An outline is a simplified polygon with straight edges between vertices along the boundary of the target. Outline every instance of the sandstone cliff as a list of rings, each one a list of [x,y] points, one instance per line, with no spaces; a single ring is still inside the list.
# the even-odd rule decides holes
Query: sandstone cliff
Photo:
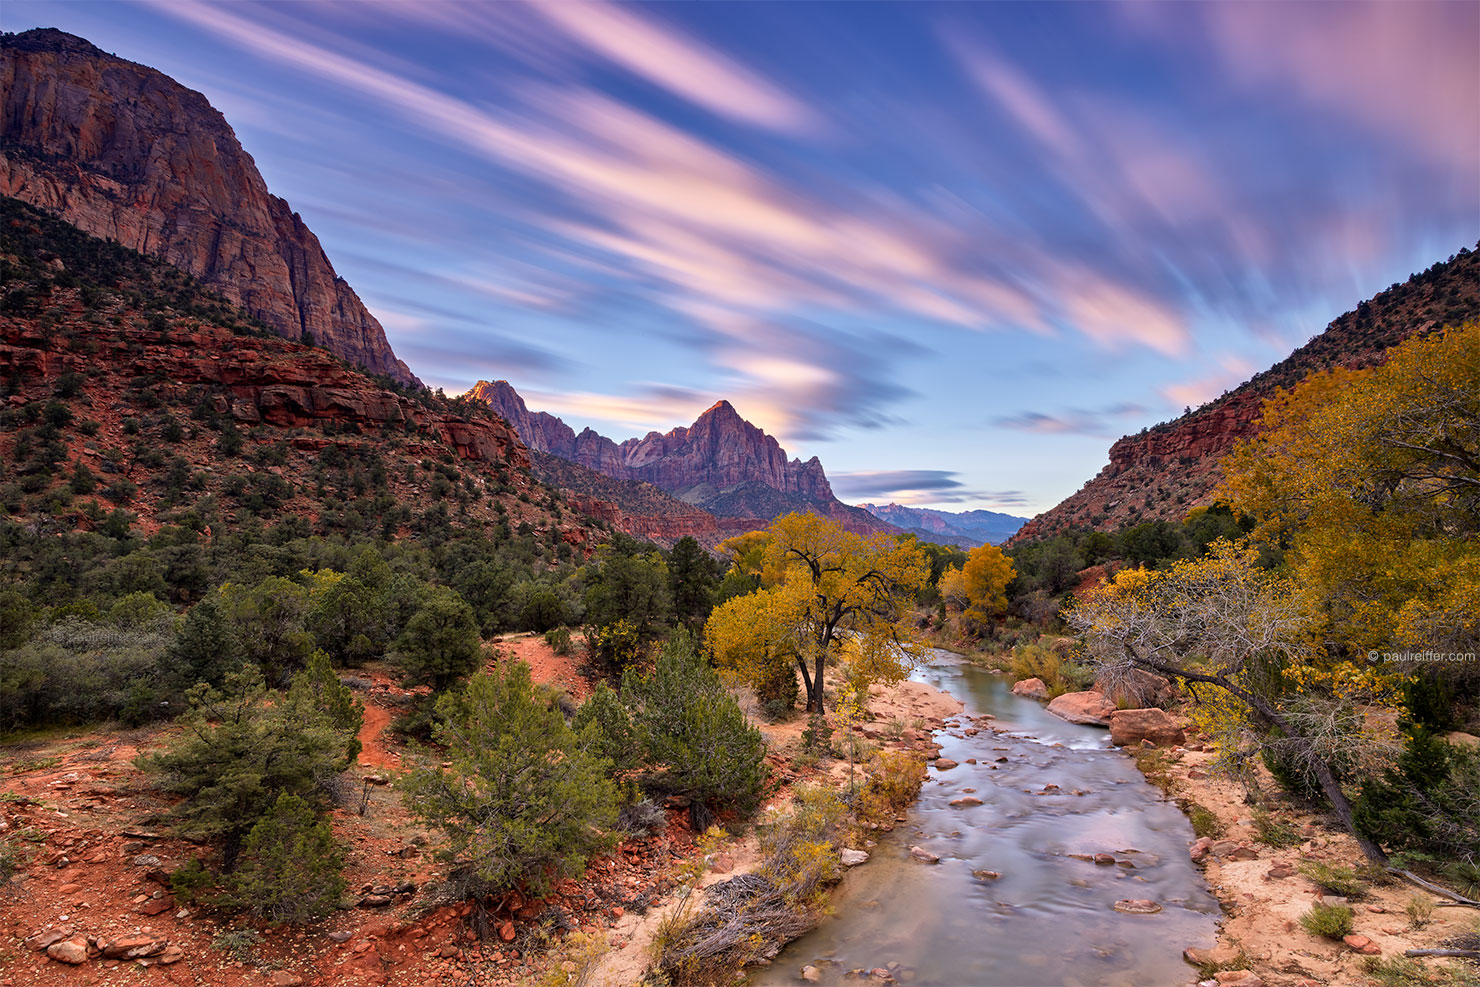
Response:
[[[105,53],[83,39],[50,28],[0,36],[0,122],[3,126],[3,152],[0,156],[0,192],[47,210],[86,231],[162,259],[190,273],[287,338],[296,340],[305,334],[347,362],[410,384],[418,381],[395,356],[380,325],[345,281],[338,277],[313,233],[285,201],[270,194],[254,163],[220,113],[202,96],[154,70]]]
[[[1324,331],[1282,361],[1223,396],[1172,421],[1119,440],[1109,449],[1109,464],[1074,495],[1024,525],[1011,541],[1027,541],[1070,528],[1112,529],[1149,520],[1179,520],[1194,506],[1209,503],[1222,476],[1218,463],[1239,441],[1257,434],[1263,403],[1280,389],[1289,389],[1310,373],[1338,366],[1363,367],[1382,361],[1387,349],[1411,336],[1480,317],[1480,251],[1466,250],[1379,294],[1333,321]]]
[[[790,511],[812,511],[830,517],[857,533],[893,532],[899,530],[861,509],[843,505],[834,497],[823,467],[816,456],[805,462],[789,458],[776,439],[742,418],[728,401],[718,401],[690,426],[616,443],[588,428],[578,434],[560,419],[545,412],[531,412],[508,381],[477,383],[468,396],[487,403],[511,424],[530,448],[564,459],[615,479],[643,481],[722,518],[725,529],[746,518],[765,522]]]

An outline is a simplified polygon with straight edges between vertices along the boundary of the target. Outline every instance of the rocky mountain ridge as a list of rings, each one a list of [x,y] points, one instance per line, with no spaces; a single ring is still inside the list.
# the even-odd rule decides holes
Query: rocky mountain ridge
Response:
[[[96,528],[114,508],[127,510],[146,534],[168,524],[288,523],[308,532],[407,536],[444,523],[541,534],[540,551],[569,559],[590,549],[600,536],[588,516],[558,508],[556,495],[532,475],[530,453],[510,426],[483,405],[383,382],[348,367],[323,348],[292,342],[244,321],[240,312],[172,266],[94,237],[18,200],[0,197],[0,461],[0,498],[7,518],[54,533]]]
[[[221,114],[203,96],[155,70],[106,53],[81,38],[52,28],[0,35],[0,119],[3,123],[0,193],[35,205],[90,233],[163,260],[192,275],[288,339],[308,337],[348,363],[404,383],[418,383],[408,367],[395,356],[379,323],[334,269],[314,234],[284,200],[271,194],[255,164]]]
[[[866,503],[858,505],[882,520],[915,534],[923,540],[969,548],[985,544],[1001,544],[1011,537],[1029,519],[1008,514],[984,510],[954,512],[932,509],[915,508],[894,503],[879,505]]]
[[[692,425],[617,443],[589,428],[577,433],[559,417],[529,410],[519,393],[506,381],[479,381],[467,394],[486,403],[509,422],[531,449],[558,457],[615,479],[647,482],[685,502],[731,521],[744,518],[765,522],[790,511],[812,510],[839,521],[851,530],[865,534],[898,530],[863,510],[842,504],[836,500],[819,459],[789,459],[777,440],[743,418],[728,401],[721,400],[702,413]]]
[[[1194,507],[1211,502],[1222,475],[1218,463],[1240,441],[1257,435],[1263,403],[1279,390],[1292,388],[1309,374],[1339,366],[1357,368],[1381,362],[1389,348],[1412,336],[1480,317],[1480,249],[1465,249],[1373,297],[1332,321],[1326,329],[1286,358],[1223,396],[1173,420],[1116,441],[1109,450],[1109,464],[1077,492],[1023,526],[1011,541],[1028,541],[1071,528],[1109,530],[1149,520],[1180,520]]]

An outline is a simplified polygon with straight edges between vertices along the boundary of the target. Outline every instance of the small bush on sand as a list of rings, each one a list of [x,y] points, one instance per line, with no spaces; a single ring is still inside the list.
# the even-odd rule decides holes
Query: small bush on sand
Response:
[[[1316,902],[1307,912],[1300,916],[1300,924],[1311,934],[1339,940],[1353,931],[1354,913],[1351,908],[1343,905],[1333,906]]]

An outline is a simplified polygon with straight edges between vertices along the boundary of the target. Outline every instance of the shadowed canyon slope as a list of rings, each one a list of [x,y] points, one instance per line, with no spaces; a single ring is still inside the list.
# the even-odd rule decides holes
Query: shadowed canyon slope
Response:
[[[529,447],[616,479],[644,482],[725,520],[728,528],[740,519],[767,521],[787,512],[811,510],[834,519],[849,529],[864,534],[897,530],[862,509],[841,504],[833,495],[822,465],[815,456],[806,462],[788,458],[776,439],[742,418],[726,400],[714,404],[691,425],[617,443],[587,428],[578,434],[555,415],[530,411],[520,396],[506,381],[481,382],[468,393],[471,397],[487,403],[513,426]]]
[[[1309,374],[1339,366],[1357,368],[1382,362],[1388,349],[1410,337],[1480,317],[1480,252],[1466,250],[1401,284],[1396,284],[1343,315],[1284,360],[1222,396],[1174,420],[1118,440],[1109,450],[1109,464],[1074,495],[1025,524],[1012,540],[1025,541],[1071,528],[1108,530],[1149,520],[1179,520],[1194,506],[1209,503],[1222,476],[1218,463],[1241,440],[1257,435],[1263,403],[1281,389],[1290,389]]]
[[[0,192],[42,208],[88,232],[162,259],[191,274],[282,335],[295,341],[304,334],[351,364],[408,384],[417,380],[392,351],[381,326],[333,268],[315,236],[284,200],[270,194],[258,169],[222,115],[202,96],[153,69],[107,54],[81,38],[55,30],[41,29],[0,37],[0,104],[4,133],[0,170]]]

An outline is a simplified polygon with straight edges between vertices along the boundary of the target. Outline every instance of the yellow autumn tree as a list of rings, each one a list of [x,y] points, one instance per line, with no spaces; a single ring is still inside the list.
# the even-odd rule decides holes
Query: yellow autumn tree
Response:
[[[809,711],[820,715],[824,709],[824,686],[828,660],[842,660],[845,640],[848,679],[855,684],[902,679],[922,649],[908,618],[915,601],[928,579],[928,563],[918,547],[880,534],[864,539],[831,520],[810,513],[788,514],[771,522],[761,564],[762,589],[728,601],[713,612],[706,628],[706,641],[717,665],[747,674],[766,667],[778,652],[791,655],[802,677]]]
[[[948,569],[942,576],[939,585],[941,594],[947,605],[961,613],[964,619],[977,625],[984,625],[1006,612],[1007,604],[1006,591],[1016,574],[1014,564],[996,545],[984,544],[972,550],[961,567]]]
[[[1378,671],[1341,663],[1336,675],[1309,640],[1310,615],[1292,581],[1259,567],[1260,551],[1219,539],[1201,559],[1179,562],[1163,571],[1136,570],[1084,595],[1068,613],[1069,623],[1084,635],[1086,658],[1111,680],[1137,668],[1180,680],[1222,720],[1217,732],[1223,753],[1239,759],[1265,752],[1319,789],[1344,825],[1372,859],[1386,859],[1379,847],[1356,830],[1351,804],[1337,777],[1364,740],[1365,710],[1393,700],[1393,680]]]
[[[1335,643],[1346,658],[1407,649],[1451,652],[1474,651],[1480,640],[1480,324],[1471,323],[1400,344],[1380,366],[1356,371],[1337,369],[1314,375],[1266,403],[1260,436],[1239,446],[1224,464],[1226,497],[1240,511],[1256,518],[1255,538],[1286,549],[1289,571],[1319,619],[1311,631],[1317,639]]]

